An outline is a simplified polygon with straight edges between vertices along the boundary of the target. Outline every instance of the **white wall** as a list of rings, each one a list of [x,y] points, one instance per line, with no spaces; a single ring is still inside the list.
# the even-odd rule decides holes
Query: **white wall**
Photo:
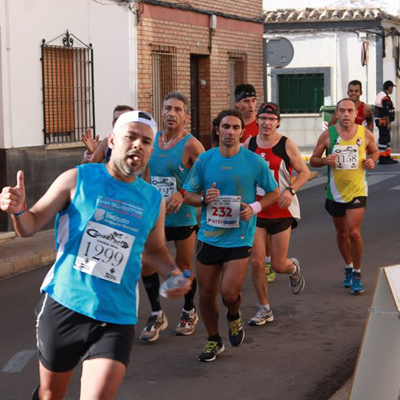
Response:
[[[0,0],[0,41],[1,61],[0,106],[3,102],[3,135],[0,128],[0,147],[7,148],[43,145],[42,68],[40,59],[42,38],[49,41],[65,33],[67,29],[85,43],[92,43],[94,51],[95,112],[97,133],[104,137],[111,129],[112,110],[117,103],[134,105],[133,80],[133,18],[126,6],[119,6],[115,3],[107,2],[112,5],[104,5],[88,0],[43,0],[39,1],[21,0]]]
[[[338,100],[347,96],[347,86],[349,81],[356,79],[361,81],[363,85],[363,94],[361,99],[369,104],[373,104],[377,93],[382,87],[376,87],[376,48],[374,35],[368,36],[369,42],[369,66],[361,66],[361,43],[355,33],[345,32],[319,32],[311,33],[301,32],[303,33],[267,34],[263,36],[268,39],[279,36],[289,39],[294,48],[294,56],[292,62],[285,68],[298,68],[331,67],[331,96],[326,105],[335,105]],[[280,132],[295,140],[300,147],[313,147],[322,130],[322,117],[317,114],[283,115]],[[392,56],[392,39],[386,39],[386,57],[383,64],[384,73],[383,80],[389,79],[396,83],[395,65]],[[267,67],[267,83],[269,100],[271,100],[271,69]],[[396,107],[396,92],[392,97]]]

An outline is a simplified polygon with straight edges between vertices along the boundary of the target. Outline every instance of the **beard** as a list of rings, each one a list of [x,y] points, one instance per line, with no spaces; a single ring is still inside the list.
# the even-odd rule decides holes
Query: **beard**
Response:
[[[124,175],[130,177],[136,176],[140,174],[145,169],[145,165],[141,156],[140,161],[140,163],[134,163],[133,165],[129,164],[127,160],[137,152],[130,152],[123,158],[118,158],[114,160],[115,165],[118,170]]]

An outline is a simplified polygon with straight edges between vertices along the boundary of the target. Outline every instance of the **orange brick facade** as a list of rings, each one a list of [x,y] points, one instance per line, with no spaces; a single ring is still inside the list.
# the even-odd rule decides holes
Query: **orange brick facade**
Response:
[[[180,10],[154,5],[146,4],[141,20],[141,24],[138,28],[138,104],[139,108],[153,112],[153,78],[152,49],[154,45],[172,46],[176,48],[177,66],[177,82],[176,89],[187,95],[190,100],[191,90],[191,57],[197,59],[199,71],[198,75],[199,79],[199,138],[208,149],[210,145],[211,120],[223,109],[229,108],[230,104],[229,60],[231,52],[244,54],[247,61],[247,72],[244,79],[255,86],[260,100],[263,96],[263,66],[262,43],[263,27],[262,23],[236,20],[217,16],[217,27],[210,40],[210,16],[192,11]],[[251,18],[259,18],[262,6],[262,2],[238,1],[229,1],[215,2],[198,0],[189,2],[192,6],[201,9],[217,9],[230,14],[239,13],[238,4],[243,4],[243,9],[239,15]]]

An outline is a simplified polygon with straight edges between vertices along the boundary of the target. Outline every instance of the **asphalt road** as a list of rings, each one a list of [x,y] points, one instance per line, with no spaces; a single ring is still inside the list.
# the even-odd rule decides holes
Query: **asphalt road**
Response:
[[[172,332],[180,314],[181,300],[163,302],[170,324],[155,343],[145,343],[136,338],[131,358],[131,363],[117,398],[127,400],[144,400],[163,399],[220,400],[236,398],[258,400],[326,400],[352,373],[374,289],[378,268],[400,263],[399,226],[400,165],[377,167],[370,175],[370,195],[363,225],[364,253],[362,270],[366,293],[361,296],[354,296],[341,287],[344,265],[336,246],[334,229],[330,218],[324,209],[324,177],[313,179],[299,194],[302,211],[302,221],[293,233],[289,255],[299,258],[306,281],[306,288],[300,296],[291,295],[287,276],[280,276],[270,285],[271,303],[276,321],[263,327],[246,327],[245,342],[238,348],[226,347],[226,351],[213,363],[201,363],[196,360],[207,337],[201,321],[195,334],[189,337],[175,337]],[[29,399],[31,391],[37,384],[38,378],[35,348],[34,309],[39,296],[38,289],[48,266],[32,272],[0,281],[0,399],[11,400]],[[254,314],[256,300],[249,275],[243,290],[243,316],[246,321]],[[149,306],[141,285],[140,330],[143,326],[149,313]],[[79,399],[79,368],[74,377],[66,399]],[[221,306],[220,330],[225,339],[228,331]]]

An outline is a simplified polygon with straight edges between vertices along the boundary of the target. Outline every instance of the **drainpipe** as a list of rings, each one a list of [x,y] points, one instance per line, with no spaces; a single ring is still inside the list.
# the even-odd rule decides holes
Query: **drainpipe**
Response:
[[[8,105],[9,127],[8,131],[4,125],[4,138],[5,144],[7,143],[6,136],[8,136],[8,140],[9,146],[4,147],[14,148],[14,144],[12,132],[13,132],[12,125],[12,107],[13,101],[12,103],[11,74],[11,49],[12,51],[11,42],[10,15],[10,0],[5,0],[6,22],[6,52],[7,50],[6,57],[7,61],[8,85]]]

